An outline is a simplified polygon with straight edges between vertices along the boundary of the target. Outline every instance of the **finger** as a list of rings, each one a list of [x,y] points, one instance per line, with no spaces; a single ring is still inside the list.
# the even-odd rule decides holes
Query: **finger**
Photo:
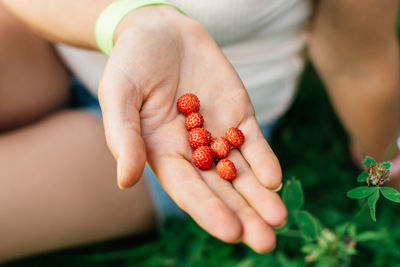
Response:
[[[102,111],[107,142],[108,145],[117,162],[118,174],[118,185],[122,188],[126,188],[135,184],[141,176],[143,171],[146,160],[146,151],[144,142],[141,136],[139,109],[141,104],[141,99],[136,89],[123,72],[113,64],[113,60],[110,59],[102,79],[99,89],[99,99]]]
[[[280,186],[282,179],[281,167],[277,158],[265,139],[254,116],[252,116],[239,125],[239,129],[244,133],[246,139],[244,143],[239,149],[253,171],[255,175],[264,186],[270,189],[275,189]]]
[[[156,170],[156,174],[162,186],[175,202],[181,208],[186,212],[203,228],[212,235],[226,242],[237,242],[241,235],[242,231],[241,225],[239,220],[236,216],[220,198],[216,196],[200,177],[193,165],[184,158],[162,157],[151,158],[152,163],[152,167]]]
[[[278,227],[284,224],[287,216],[287,212],[285,207],[278,194],[264,187],[257,179],[246,161],[238,151],[232,151],[229,158],[235,165],[237,169],[237,177],[232,183],[233,185],[247,201],[268,224],[274,227]]]
[[[236,190],[233,186],[231,182],[221,179],[215,170],[213,171],[202,172],[201,175],[210,188],[229,206],[229,208],[235,212],[239,219],[243,228],[242,241],[254,250],[261,253],[267,253],[274,249],[276,240],[275,235],[271,227],[266,224],[260,216],[256,213]]]

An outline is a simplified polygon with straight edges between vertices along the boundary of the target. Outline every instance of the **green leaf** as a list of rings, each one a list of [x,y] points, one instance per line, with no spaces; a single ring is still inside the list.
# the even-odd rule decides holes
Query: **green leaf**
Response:
[[[284,226],[274,229],[275,234],[277,235],[285,233],[288,229],[289,230],[291,224],[291,220],[288,220]]]
[[[393,201],[394,202],[400,203],[400,193],[396,190],[392,188],[388,187],[381,187],[380,190],[383,196],[389,200]]]
[[[304,253],[309,254],[313,253],[314,251],[321,250],[321,247],[318,245],[314,243],[309,243],[301,247],[301,251]]]
[[[392,164],[390,161],[385,161],[387,162],[383,162],[382,161],[381,166],[383,166],[388,170],[391,168]]]
[[[243,260],[238,264],[237,263],[237,267],[249,267],[256,266],[256,264],[255,259],[249,257],[247,258],[246,258]]]
[[[319,231],[318,223],[314,217],[309,213],[305,211],[300,211],[295,214],[295,221],[301,232],[303,237],[308,240],[314,240],[317,238]]]
[[[379,197],[379,190],[376,190],[374,193],[369,196],[368,200],[368,204],[370,211],[370,215],[373,221],[376,222],[376,202],[378,201]]]
[[[356,255],[358,254],[358,250],[357,252],[356,248],[352,247],[346,247],[345,250],[346,254],[351,256]]]
[[[369,174],[365,171],[363,172],[357,177],[357,181],[360,182],[366,182],[368,177],[369,177]]]
[[[387,239],[387,235],[383,232],[367,231],[361,233],[355,238],[357,242],[361,242],[378,241],[382,241],[386,239]]]
[[[350,237],[355,237],[357,234],[357,229],[355,224],[350,224],[350,225],[347,230],[347,234],[348,233]]]
[[[287,255],[282,251],[277,251],[274,256],[274,260],[273,264],[262,264],[254,265],[251,267],[260,266],[278,266],[293,267],[297,267],[304,266],[304,260],[302,259],[296,259],[288,255]],[[265,257],[265,255],[262,256]]]
[[[377,187],[373,187],[361,186],[362,187],[357,187],[347,192],[347,196],[350,198],[357,199],[361,199],[367,197],[377,190],[379,189]]]
[[[372,157],[368,156],[367,155],[363,162],[363,163],[367,169],[368,168],[369,168],[371,163],[376,164],[376,162]]]
[[[302,188],[300,181],[293,178],[292,179],[287,181],[283,189],[282,198],[289,212],[300,209],[302,206],[304,202],[304,196]]]

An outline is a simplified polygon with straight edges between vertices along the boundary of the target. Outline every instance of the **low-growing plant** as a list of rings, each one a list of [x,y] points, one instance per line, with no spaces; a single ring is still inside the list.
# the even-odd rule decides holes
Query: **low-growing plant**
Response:
[[[391,163],[389,161],[378,163],[372,158],[367,156],[363,162],[366,169],[358,176],[357,181],[368,184],[365,186],[359,186],[347,192],[348,198],[363,200],[363,203],[360,208],[350,220],[332,229],[324,226],[323,223],[306,211],[302,209],[304,202],[304,194],[300,181],[294,178],[287,181],[283,189],[282,198],[288,210],[288,220],[286,225],[276,230],[277,235],[297,237],[303,239],[303,244],[300,250],[305,254],[304,263],[311,263],[317,267],[350,266],[352,256],[357,254],[356,247],[358,243],[387,239],[387,232],[370,230],[357,233],[357,220],[365,211],[369,207],[371,219],[376,223],[376,205],[381,193],[386,199],[400,204],[400,193],[393,188],[389,187],[383,186],[389,180]]]
[[[364,162],[366,169],[356,180],[367,184],[364,186],[356,187],[348,192],[347,196],[360,202],[360,207],[349,220],[343,222],[334,227],[328,227],[304,208],[305,198],[300,180],[293,178],[287,180],[282,191],[282,198],[288,210],[288,220],[285,226],[275,230],[279,243],[281,238],[293,238],[301,242],[300,250],[303,254],[302,258],[289,256],[287,247],[280,245],[274,254],[261,255],[254,252],[242,245],[228,245],[217,240],[202,230],[193,222],[186,223],[175,219],[168,220],[158,240],[134,248],[95,254],[85,259],[90,263],[110,265],[119,264],[126,266],[226,266],[253,267],[263,266],[298,267],[302,266],[331,267],[339,267],[354,266],[353,257],[359,253],[358,247],[363,245],[376,247],[376,242],[381,242],[387,251],[400,257],[400,252],[395,242],[390,236],[389,231],[380,229],[370,229],[359,231],[359,220],[369,207],[371,220],[376,222],[376,204],[381,194],[390,201],[400,203],[400,193],[392,188],[383,186],[388,180],[389,170],[391,166],[390,162],[377,163],[374,159],[367,157]]]

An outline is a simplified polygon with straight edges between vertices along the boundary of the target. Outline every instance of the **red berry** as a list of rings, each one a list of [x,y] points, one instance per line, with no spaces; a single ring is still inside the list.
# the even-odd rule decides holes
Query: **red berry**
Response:
[[[219,161],[216,167],[217,171],[221,178],[225,179],[226,180],[231,180],[235,179],[236,175],[236,169],[234,165],[230,160],[226,159],[223,159]]]
[[[211,140],[211,133],[208,131],[202,128],[195,128],[189,132],[189,142],[192,148],[197,148],[201,146],[207,146],[210,144]]]
[[[194,112],[198,112],[200,107],[200,102],[197,96],[189,93],[190,94],[185,94],[180,97],[177,102],[177,107],[178,111],[186,116]]]
[[[226,131],[226,138],[232,146],[237,147],[241,146],[244,142],[245,138],[242,132],[242,131],[237,128],[232,128],[234,127],[230,128]]]
[[[230,151],[230,145],[228,141],[224,138],[222,137],[217,138],[213,139],[210,145],[210,148],[213,150],[215,157],[220,158],[220,159],[223,158],[227,157]]]
[[[193,152],[192,157],[193,164],[198,168],[202,170],[207,170],[211,168],[214,156],[212,150],[207,146],[200,146]]]
[[[195,128],[198,128],[203,126],[204,121],[203,116],[199,113],[195,112],[190,114],[186,117],[185,124],[186,129],[190,131],[191,130]]]

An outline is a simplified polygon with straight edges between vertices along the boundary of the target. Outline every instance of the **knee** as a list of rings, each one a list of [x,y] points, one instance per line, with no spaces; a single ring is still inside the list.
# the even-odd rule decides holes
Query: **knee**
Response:
[[[69,79],[66,69],[53,50],[51,44],[34,34],[30,29],[11,14],[0,4],[0,51],[6,51],[6,53],[1,53],[0,66],[0,131],[20,126],[40,118],[57,109],[63,106],[68,102],[69,94],[68,89]]]

